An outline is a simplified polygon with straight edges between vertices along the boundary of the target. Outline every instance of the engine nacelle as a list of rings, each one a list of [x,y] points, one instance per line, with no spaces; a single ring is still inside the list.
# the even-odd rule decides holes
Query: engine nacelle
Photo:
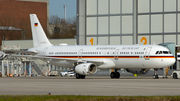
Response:
[[[135,68],[129,69],[130,68],[126,69],[126,71],[134,74],[146,74],[147,73],[149,69],[137,69]]]
[[[77,65],[75,68],[75,72],[82,75],[91,75],[96,73],[97,71],[97,66],[95,64],[91,63],[84,63]]]

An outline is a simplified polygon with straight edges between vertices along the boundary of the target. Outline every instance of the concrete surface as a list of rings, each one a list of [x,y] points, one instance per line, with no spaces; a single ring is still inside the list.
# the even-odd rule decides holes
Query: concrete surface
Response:
[[[136,77],[130,76],[123,76],[122,75],[120,79],[112,79],[111,80],[109,76],[87,76],[86,79],[75,79],[75,77],[1,77],[0,80],[1,81],[0,86],[0,95],[45,95],[49,93],[49,92],[53,95],[95,95],[112,96],[116,95],[117,97],[118,95],[125,96],[149,96],[168,95],[172,96],[175,95],[180,95],[180,89],[179,85],[180,83],[180,79],[174,79],[170,78],[166,79],[159,78],[161,79],[154,79],[153,80],[151,76],[140,76]]]

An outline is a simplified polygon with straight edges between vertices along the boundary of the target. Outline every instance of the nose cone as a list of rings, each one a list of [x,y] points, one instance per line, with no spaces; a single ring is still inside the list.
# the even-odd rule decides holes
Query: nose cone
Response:
[[[168,61],[168,65],[171,66],[175,63],[176,59],[173,57],[174,58],[170,58]]]

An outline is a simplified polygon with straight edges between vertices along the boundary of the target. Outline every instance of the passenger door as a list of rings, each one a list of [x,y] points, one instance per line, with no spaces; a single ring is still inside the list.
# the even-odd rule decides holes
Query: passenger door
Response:
[[[145,60],[149,60],[150,50],[151,52],[152,47],[148,47],[145,52],[145,58],[144,56]]]
[[[41,55],[46,56],[46,52],[48,48],[47,47],[43,50],[43,54]]]
[[[114,55],[114,59],[117,60],[118,60],[118,57],[119,49],[116,49]]]
[[[78,53],[78,58],[81,59],[82,59],[82,57],[83,49],[80,49]]]

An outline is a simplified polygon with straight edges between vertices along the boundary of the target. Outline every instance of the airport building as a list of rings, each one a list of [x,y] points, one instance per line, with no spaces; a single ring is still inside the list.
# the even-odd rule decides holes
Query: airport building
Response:
[[[144,44],[155,44],[171,42],[175,43],[176,45],[180,45],[180,0],[77,0],[77,9],[78,25],[77,30],[79,34],[78,41],[79,45],[91,45],[93,41],[93,45],[121,45]]]
[[[14,49],[27,50],[27,49],[32,47],[33,45],[32,41],[26,39],[32,39],[31,27],[30,22],[30,18],[29,14],[37,14],[38,18],[39,18],[42,26],[46,33],[49,26],[49,0],[0,0],[0,34],[1,32],[0,39],[0,45],[2,45],[2,48],[7,49]],[[29,62],[29,60],[22,60],[15,58],[17,59],[8,59],[4,61],[0,61],[1,66],[0,70],[1,74],[3,65],[6,72],[4,73],[8,74],[9,69],[12,73],[13,70],[11,70],[8,68],[9,66],[14,68],[17,72],[18,71],[18,67],[25,70],[25,66],[26,67],[28,68]],[[44,70],[46,70],[41,68],[47,64],[45,63],[39,62],[35,61],[35,62],[34,69],[38,69],[39,68],[35,68],[35,67],[39,66],[38,67],[43,70],[40,72],[44,72]],[[55,44],[57,41],[56,42],[55,40],[51,42]],[[38,71],[36,70],[36,71],[38,75]],[[15,64],[14,65],[14,66],[11,65]]]
[[[0,3],[0,30],[1,34],[0,37],[0,41],[3,40],[13,40],[28,39],[32,39],[30,23],[30,19],[29,14],[37,14],[45,31],[46,32],[49,25],[49,0],[1,0]],[[14,37],[14,35],[20,37],[18,39]],[[18,32],[17,30],[18,28]],[[0,44],[1,46],[1,42]],[[21,37],[22,36],[24,37]]]

